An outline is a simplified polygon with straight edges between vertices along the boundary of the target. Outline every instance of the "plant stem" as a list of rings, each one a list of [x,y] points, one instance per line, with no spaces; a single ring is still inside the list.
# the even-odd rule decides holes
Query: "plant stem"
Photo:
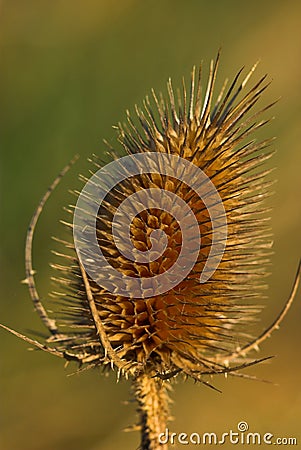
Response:
[[[168,446],[159,442],[159,434],[165,432],[169,415],[169,399],[167,389],[170,385],[166,386],[166,382],[152,376],[152,374],[144,373],[139,375],[135,378],[133,386],[134,390],[134,394],[138,404],[139,424],[141,428],[141,445],[139,450],[167,450]]]

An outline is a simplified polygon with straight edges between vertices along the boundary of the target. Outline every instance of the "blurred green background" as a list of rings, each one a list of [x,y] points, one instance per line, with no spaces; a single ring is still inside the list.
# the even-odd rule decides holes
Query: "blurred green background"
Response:
[[[33,310],[26,287],[19,282],[24,276],[24,243],[27,225],[38,200],[61,169],[76,152],[82,157],[52,197],[38,225],[34,248],[34,266],[38,271],[38,287],[44,299],[51,288],[49,261],[52,246],[51,235],[62,235],[58,220],[65,215],[61,208],[73,200],[67,189],[78,186],[77,172],[85,172],[87,157],[93,153],[101,155],[104,150],[103,137],[115,144],[115,132],[111,126],[125,119],[125,110],[140,102],[152,87],[164,90],[167,77],[172,76],[176,84],[183,74],[188,78],[192,65],[204,60],[206,65],[222,45],[222,59],[219,72],[219,82],[234,75],[241,66],[248,68],[260,57],[261,63],[256,78],[267,72],[273,81],[265,97],[265,103],[281,97],[273,112],[277,118],[258,135],[279,137],[275,146],[278,151],[271,164],[277,167],[276,193],[272,199],[275,242],[268,302],[257,329],[258,333],[275,318],[290,290],[300,254],[300,237],[301,97],[301,5],[299,1],[239,1],[211,2],[199,0],[180,1],[96,0],[54,0],[32,1],[1,0],[0,4],[1,176],[1,290],[0,321],[22,332],[44,331]],[[0,329],[1,356],[0,415],[0,449],[5,450],[92,450],[135,449],[138,444],[138,433],[122,433],[123,428],[136,422],[134,404],[127,405],[130,386],[125,380],[117,384],[115,374],[105,377],[96,371],[68,377],[76,367],[64,370],[62,361],[41,352],[27,352],[27,345]],[[296,436],[301,446],[300,329],[301,310],[299,296],[283,325],[262,348],[261,356],[278,355],[268,364],[254,367],[246,372],[274,381],[278,386],[245,380],[216,378],[214,384],[224,392],[220,395],[200,385],[180,382],[175,385],[172,430],[187,433],[213,431],[220,433],[236,428],[238,421],[247,420],[251,431],[270,432],[278,436]]]

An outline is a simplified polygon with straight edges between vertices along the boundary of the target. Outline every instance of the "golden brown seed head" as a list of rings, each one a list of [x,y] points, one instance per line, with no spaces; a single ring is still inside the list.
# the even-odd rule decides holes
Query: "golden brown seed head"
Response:
[[[168,101],[154,93],[152,103],[147,97],[142,110],[135,108],[141,126],[135,125],[129,113],[126,126],[119,125],[119,140],[128,154],[155,152],[178,155],[199,167],[213,183],[223,203],[226,215],[228,229],[226,247],[216,271],[205,284],[199,281],[212,246],[213,232],[211,218],[202,198],[185,183],[175,177],[150,172],[131,177],[115,186],[100,206],[97,221],[97,237],[100,248],[110,265],[126,276],[137,278],[151,278],[167,271],[175,264],[181,251],[182,239],[180,226],[171,213],[146,204],[144,210],[132,218],[130,232],[133,247],[144,252],[152,247],[150,235],[155,230],[162,230],[167,238],[167,246],[162,255],[152,262],[144,263],[128,260],[116,247],[112,231],[112,222],[118,206],[128,197],[144,189],[161,189],[175,194],[185,202],[193,212],[198,223],[201,239],[197,260],[189,274],[175,287],[162,294],[145,298],[136,298],[114,294],[114,277],[110,292],[102,288],[88,276],[89,288],[110,347],[122,362],[124,373],[135,374],[142,372],[174,375],[180,371],[192,376],[216,371],[231,352],[250,341],[249,323],[254,319],[259,309],[256,305],[261,299],[269,252],[271,245],[266,213],[262,203],[269,194],[270,183],[266,179],[268,172],[260,167],[273,153],[265,150],[273,140],[258,142],[247,140],[248,136],[266,122],[258,122],[259,112],[252,112],[255,104],[266,87],[263,78],[244,94],[246,82],[253,70],[240,82],[240,72],[228,90],[224,87],[217,99],[214,88],[218,62],[212,63],[206,90],[202,96],[201,67],[197,78],[192,71],[190,93],[188,97],[184,83],[176,101],[171,81],[168,82]],[[68,272],[69,291],[64,300],[68,308],[67,325],[72,327],[69,340],[62,342],[62,349],[82,355],[81,361],[95,365],[106,364],[107,347],[100,339],[87,294],[87,285],[82,275],[82,269],[75,256],[72,268],[56,267]],[[100,167],[96,157],[94,164]]]

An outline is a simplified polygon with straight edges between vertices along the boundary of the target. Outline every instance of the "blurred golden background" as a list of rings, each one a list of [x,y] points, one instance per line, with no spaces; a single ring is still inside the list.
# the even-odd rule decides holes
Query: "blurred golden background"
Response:
[[[301,5],[299,1],[268,0],[211,2],[200,0],[164,0],[160,2],[131,0],[73,0],[33,1],[1,0],[0,4],[1,176],[1,289],[0,322],[31,335],[33,330],[45,331],[34,312],[26,286],[19,283],[24,277],[24,244],[27,226],[39,199],[60,170],[75,153],[82,157],[51,198],[38,225],[34,246],[34,267],[38,272],[37,281],[43,299],[51,289],[50,251],[53,246],[51,236],[63,233],[57,221],[65,215],[61,208],[74,200],[67,190],[78,186],[77,173],[86,171],[86,157],[104,152],[103,137],[115,145],[114,124],[125,119],[125,109],[140,103],[152,87],[164,91],[167,78],[171,75],[176,86],[184,74],[187,80],[192,66],[203,60],[206,67],[222,45],[219,84],[227,77],[232,78],[244,64],[248,70],[260,57],[261,63],[254,79],[267,72],[273,81],[265,97],[265,103],[281,98],[272,113],[277,117],[258,136],[276,136],[277,153],[270,165],[276,166],[276,193],[270,201],[274,208],[272,220],[275,242],[268,302],[257,329],[258,333],[274,319],[289,293],[301,251],[300,217],[301,117]],[[63,368],[62,361],[41,352],[27,352],[27,345],[1,329],[0,446],[1,450],[96,450],[135,449],[139,441],[138,433],[125,433],[121,430],[136,421],[134,404],[124,405],[129,398],[130,383],[122,380],[118,385],[114,373],[107,378],[95,370],[68,377],[77,367]],[[201,385],[179,382],[174,387],[172,411],[175,419],[169,427],[176,432],[223,432],[236,429],[238,421],[247,420],[251,431],[270,432],[277,436],[296,436],[301,446],[301,379],[300,343],[301,292],[282,326],[263,347],[260,356],[277,355],[270,363],[254,367],[245,372],[274,381],[277,385],[238,379],[217,377],[212,382],[224,392],[220,395]]]

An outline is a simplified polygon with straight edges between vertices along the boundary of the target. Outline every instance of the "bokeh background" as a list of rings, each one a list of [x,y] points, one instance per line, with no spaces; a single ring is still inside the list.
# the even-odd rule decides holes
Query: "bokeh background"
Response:
[[[273,82],[265,96],[266,103],[282,96],[273,111],[275,119],[259,136],[277,136],[277,153],[270,165],[276,166],[276,193],[270,202],[274,207],[272,220],[275,239],[268,303],[257,328],[258,333],[272,321],[289,293],[300,254],[301,235],[300,230],[301,102],[301,5],[299,1],[266,0],[210,2],[201,0],[144,0],[71,0],[1,0],[0,4],[1,178],[1,291],[0,322],[32,335],[32,330],[44,331],[33,310],[26,287],[19,282],[24,278],[24,244],[27,225],[38,200],[61,169],[76,152],[81,155],[80,160],[52,197],[38,225],[34,246],[34,267],[38,272],[37,283],[43,298],[51,288],[49,263],[52,245],[51,236],[63,233],[58,221],[64,214],[62,207],[73,200],[67,190],[78,186],[77,173],[86,171],[86,158],[93,153],[101,155],[104,151],[103,138],[115,144],[115,132],[111,126],[125,119],[125,109],[140,103],[151,88],[164,91],[167,78],[172,75],[177,85],[183,73],[188,79],[192,65],[204,60],[206,65],[222,45],[222,58],[219,73],[219,84],[226,77],[232,77],[241,66],[248,68],[260,57],[261,61],[257,76],[268,73]],[[128,403],[130,386],[125,380],[116,385],[116,374],[106,377],[95,371],[69,376],[77,367],[64,368],[62,361],[41,352],[29,352],[26,344],[0,329],[1,362],[0,409],[0,449],[5,450],[93,450],[133,449],[138,446],[138,433],[122,433],[123,428],[135,422],[135,406]],[[238,421],[247,420],[251,431],[270,432],[278,436],[296,436],[301,447],[301,391],[300,384],[301,292],[282,326],[261,349],[261,356],[278,355],[268,364],[254,367],[246,372],[276,382],[278,386],[233,378],[215,378],[215,385],[224,392],[220,395],[200,385],[180,382],[174,386],[172,431],[187,433],[213,431],[220,433],[236,428]]]

